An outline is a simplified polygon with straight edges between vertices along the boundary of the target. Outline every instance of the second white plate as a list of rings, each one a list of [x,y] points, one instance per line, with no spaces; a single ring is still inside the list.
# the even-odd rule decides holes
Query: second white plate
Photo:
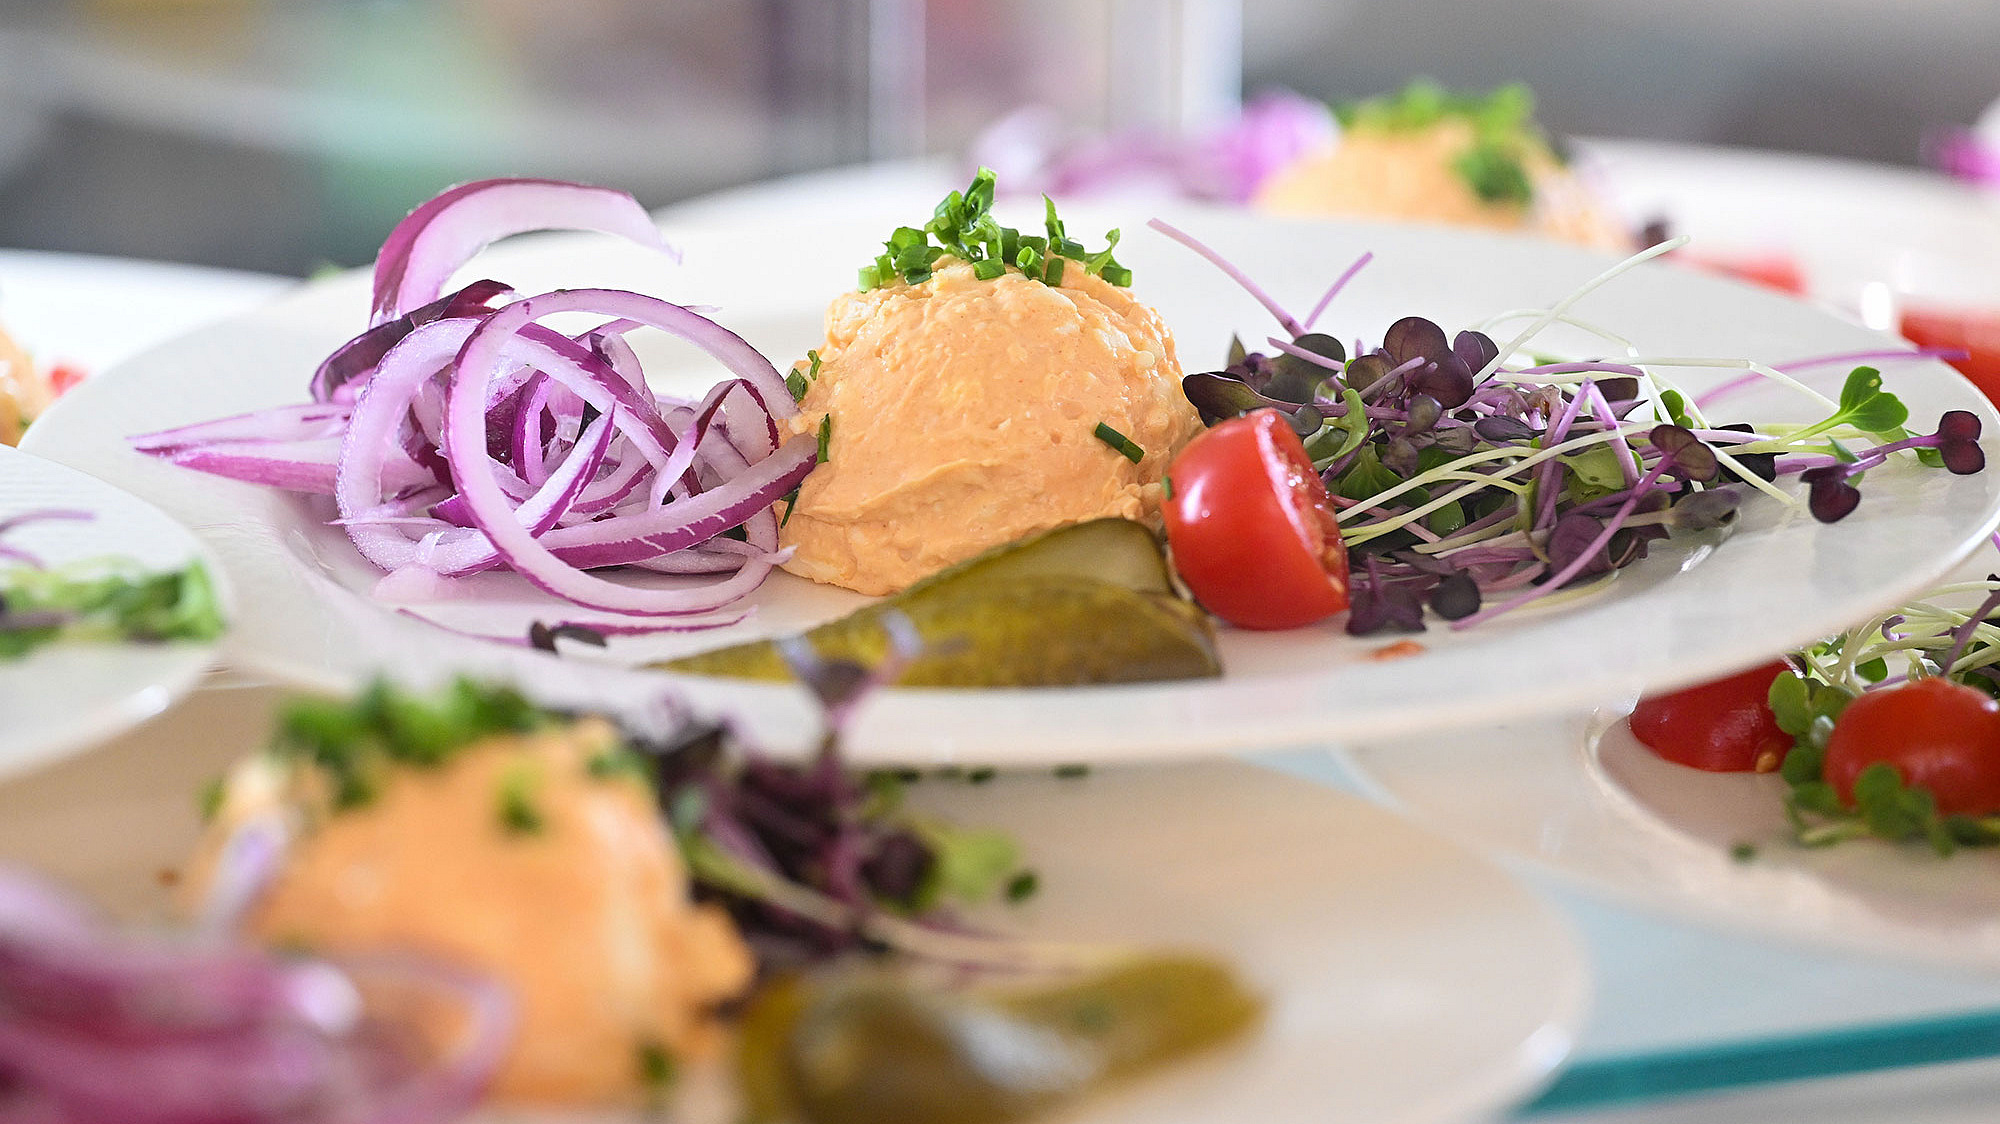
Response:
[[[1634,906],[1745,932],[1794,939],[1886,957],[2000,970],[2000,852],[1963,849],[1943,860],[1921,844],[1893,845],[1866,838],[1819,850],[1795,844],[1783,813],[1784,782],[1774,775],[1708,773],[1666,762],[1636,741],[1624,723],[1629,701],[1584,715],[1506,723],[1475,733],[1417,738],[1339,751],[1379,800],[1482,851],[1533,865],[1587,890]]]

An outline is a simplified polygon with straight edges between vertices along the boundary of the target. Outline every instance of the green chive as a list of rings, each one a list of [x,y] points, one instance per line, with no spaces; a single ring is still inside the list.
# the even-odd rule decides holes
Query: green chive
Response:
[[[1017,904],[1025,901],[1034,896],[1039,888],[1039,877],[1034,871],[1024,870],[1014,875],[1007,883],[1004,892],[1005,897],[1008,902]]]
[[[1095,437],[1135,464],[1141,463],[1145,454],[1143,449],[1124,434],[1100,421],[1095,428],[1094,433]]]
[[[532,801],[532,794],[535,778],[526,762],[509,769],[502,779],[499,796],[499,816],[502,827],[508,834],[529,835],[539,833],[545,825],[545,820]]]
[[[225,777],[217,776],[204,785],[198,797],[198,807],[201,823],[211,823],[220,812],[227,795]]]
[[[672,1055],[660,1044],[651,1041],[638,1044],[636,1055],[636,1069],[641,1086],[652,1096],[659,1096],[672,1087],[678,1076],[678,1068]]]
[[[980,280],[987,281],[993,280],[1003,275],[1007,271],[1004,263],[996,259],[986,259],[974,263],[973,270],[975,277]]]
[[[1118,287],[1129,287],[1132,281],[1132,274],[1130,270],[1124,267],[1116,265],[1106,265],[1100,272],[1100,277],[1108,283]]]
[[[1060,286],[1065,266],[1065,259],[1059,256],[1049,258],[1043,277],[1044,283],[1052,287]]]
[[[1057,765],[1053,770],[1053,776],[1062,779],[1077,779],[1087,776],[1090,771],[1090,765],[1083,763]]]
[[[830,450],[830,438],[832,425],[830,412],[822,417],[817,433],[818,445],[817,457],[819,462],[823,464],[828,462]]]
[[[795,402],[801,401],[807,392],[808,386],[807,379],[795,369],[788,373],[785,380],[787,388]]]

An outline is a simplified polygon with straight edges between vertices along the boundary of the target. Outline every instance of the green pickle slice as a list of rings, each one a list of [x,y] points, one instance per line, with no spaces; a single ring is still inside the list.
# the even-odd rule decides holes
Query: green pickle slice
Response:
[[[883,621],[890,612],[902,613],[923,642],[923,649],[896,680],[902,686],[987,687],[1051,686],[1211,677],[1221,674],[1208,615],[1174,590],[1160,543],[1147,527],[1122,519],[1100,519],[1059,529],[990,551],[935,575],[893,596],[804,634],[821,656],[873,665],[888,656],[892,642]],[[655,664],[672,672],[781,681],[792,677],[775,644],[767,639]]]
[[[745,1016],[739,1066],[751,1120],[806,1124],[1006,1124],[1051,1110],[1109,1083],[1131,1078],[1239,1037],[1257,1023],[1263,1007],[1226,966],[1209,958],[1176,955],[1142,957],[1079,979],[1029,988],[943,990],[864,968],[818,980],[786,979],[766,990]]]

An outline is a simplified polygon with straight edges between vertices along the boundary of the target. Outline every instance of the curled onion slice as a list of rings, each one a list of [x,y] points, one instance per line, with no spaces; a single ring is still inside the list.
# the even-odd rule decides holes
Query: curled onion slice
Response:
[[[530,231],[553,229],[590,230],[619,235],[677,257],[649,216],[630,194],[602,187],[545,179],[510,178],[478,181],[454,187],[421,205],[394,228],[378,254],[374,268],[373,318],[380,325],[436,299],[449,276],[487,245],[502,238]]]

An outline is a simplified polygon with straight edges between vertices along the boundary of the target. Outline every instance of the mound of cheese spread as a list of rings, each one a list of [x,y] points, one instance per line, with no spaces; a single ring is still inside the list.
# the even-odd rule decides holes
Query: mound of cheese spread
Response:
[[[1069,268],[1053,286],[1013,270],[982,280],[971,265],[946,258],[919,284],[900,282],[837,297],[826,315],[826,340],[794,421],[795,432],[823,432],[825,455],[785,517],[781,543],[796,550],[785,569],[805,577],[875,595],[890,593],[989,548],[1068,523],[1110,515],[1157,523],[1163,475],[1170,458],[1202,428],[1184,394],[1172,336],[1158,314],[1124,289],[1080,268]],[[1102,424],[1143,453],[1136,463],[1097,431]]]

